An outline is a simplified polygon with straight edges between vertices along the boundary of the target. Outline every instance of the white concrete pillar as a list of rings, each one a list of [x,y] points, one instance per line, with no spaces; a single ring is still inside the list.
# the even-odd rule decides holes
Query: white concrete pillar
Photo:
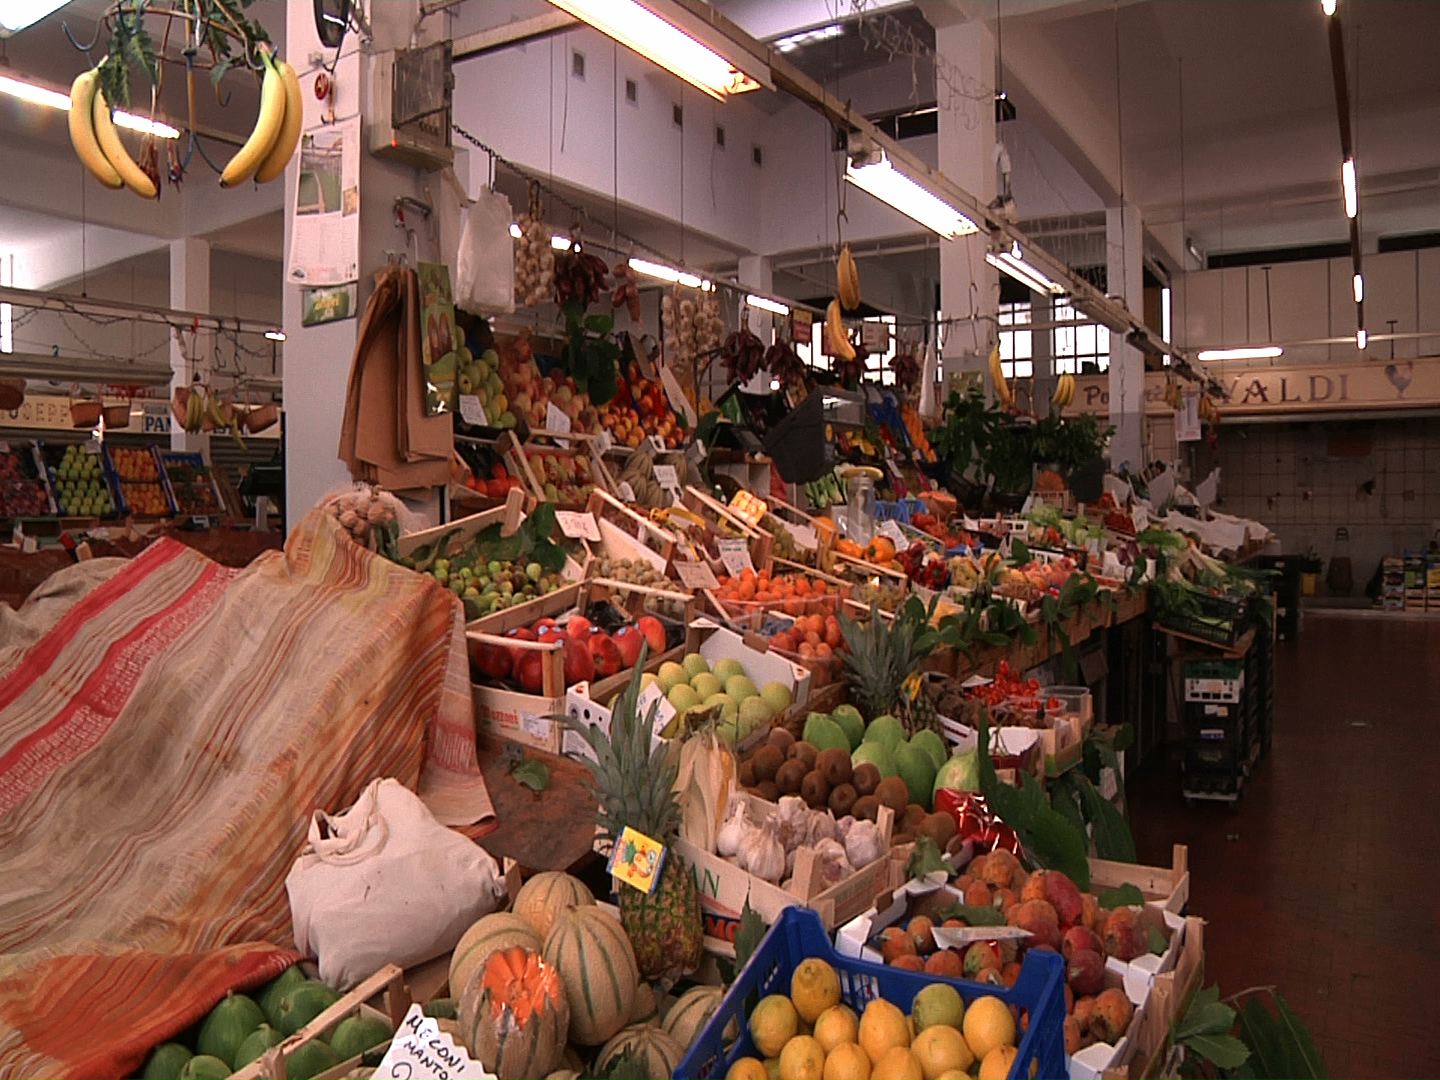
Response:
[[[737,281],[741,286],[763,294],[772,293],[774,275],[772,257],[761,255],[748,255],[739,257],[737,267]],[[773,313],[746,305],[742,294],[739,298],[741,322],[768,346],[773,339],[772,332],[779,317]],[[742,390],[748,393],[758,394],[768,392],[771,375],[768,370],[762,369]],[[723,386],[714,386],[712,381],[711,397],[717,397]],[[722,366],[717,363],[711,366],[712,375]],[[719,382],[723,382],[723,370]]]
[[[170,308],[206,314],[211,310],[211,250],[209,240],[188,237],[170,241],[169,247],[169,266]],[[212,360],[213,335],[201,332],[193,335],[186,333],[184,349],[172,332],[169,348],[172,374],[171,387],[191,387],[193,376],[198,374],[203,381],[207,379]],[[189,434],[178,424],[171,421],[171,450],[197,451],[209,456],[209,436],[203,433]]]
[[[941,312],[946,319],[976,316],[977,322],[950,324],[942,329],[941,367],[947,384],[952,373],[986,370],[986,360],[996,333],[994,321],[999,297],[998,273],[984,260],[989,238],[983,232],[940,243]],[[985,204],[994,199],[997,187],[994,154],[996,137],[993,105],[987,95],[982,101],[950,95],[939,91],[938,169]],[[991,30],[979,20],[936,28],[936,51],[947,61],[988,87],[995,71],[995,42]]]
[[[1132,472],[1143,468],[1144,422],[1144,360],[1141,351],[1125,343],[1122,337],[1111,332],[1108,375],[1109,421],[1116,430],[1109,447],[1112,469],[1127,463]],[[1106,209],[1107,245],[1107,293],[1122,299],[1132,314],[1143,316],[1143,225],[1138,207],[1126,204]]]

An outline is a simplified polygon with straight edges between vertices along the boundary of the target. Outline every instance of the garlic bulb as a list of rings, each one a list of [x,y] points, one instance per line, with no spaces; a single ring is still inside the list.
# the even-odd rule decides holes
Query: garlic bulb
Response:
[[[810,810],[807,818],[806,831],[804,843],[809,846],[817,845],[822,840],[835,840],[837,836],[837,824],[832,814],[827,810]]]
[[[808,822],[810,810],[802,797],[790,795],[780,798],[776,811],[770,819],[774,826],[775,834],[786,852],[790,853],[806,841]]]
[[[846,840],[849,832],[856,823],[857,819],[851,815],[847,815],[837,820],[836,825],[835,838],[843,844]]]
[[[773,830],[766,825],[750,831],[742,845],[742,858],[749,873],[770,883],[778,883],[784,875],[786,859],[784,850]]]
[[[816,860],[819,870],[819,878],[825,888],[838,883],[849,875],[851,870],[845,848],[835,839],[823,839],[814,845]]]
[[[719,855],[728,858],[735,856],[740,850],[745,832],[749,825],[744,802],[732,796],[727,811],[727,817],[716,836],[716,850]]]
[[[879,829],[876,823],[868,821],[858,821],[848,830],[844,843],[845,854],[852,867],[860,869],[874,862],[885,854]]]

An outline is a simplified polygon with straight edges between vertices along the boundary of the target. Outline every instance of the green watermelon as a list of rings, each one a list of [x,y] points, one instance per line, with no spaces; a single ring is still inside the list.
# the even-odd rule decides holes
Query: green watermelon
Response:
[[[355,1015],[346,1018],[335,1029],[330,1038],[330,1044],[340,1059],[345,1060],[359,1056],[372,1047],[392,1039],[394,1032],[389,1023],[378,1018],[367,1016]]]
[[[233,1072],[225,1061],[210,1055],[197,1055],[188,1060],[178,1074],[180,1080],[224,1080]]]
[[[287,991],[281,998],[278,1008],[278,1016],[275,1025],[285,1037],[293,1035],[320,1014],[339,1000],[339,995],[324,983],[313,980],[306,980]]]
[[[287,1055],[286,1062],[288,1080],[307,1080],[338,1065],[342,1059],[330,1045],[322,1040],[316,1039],[304,1045]]]
[[[458,1015],[458,1005],[456,999],[452,997],[445,997],[432,999],[423,1006],[422,1011],[426,1017],[455,1019]]]
[[[280,1043],[284,1039],[278,1030],[268,1024],[263,1024],[244,1039],[237,1050],[233,1064],[237,1071],[257,1059],[268,1049]]]
[[[199,1055],[217,1058],[233,1066],[237,1050],[244,1039],[264,1024],[264,1016],[257,1004],[247,996],[231,992],[219,1002],[206,1017],[199,1030],[196,1044]]]
[[[280,1000],[288,990],[308,980],[304,972],[298,965],[291,965],[279,976],[264,987],[257,999],[268,1023],[278,1027],[279,1008]]]
[[[174,1042],[169,1042],[156,1047],[147,1058],[141,1074],[142,1080],[173,1080],[180,1075],[183,1068],[194,1055],[187,1046]]]

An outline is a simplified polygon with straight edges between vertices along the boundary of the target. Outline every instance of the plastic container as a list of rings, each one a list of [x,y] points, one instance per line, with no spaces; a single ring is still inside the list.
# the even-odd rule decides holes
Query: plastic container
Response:
[[[804,958],[819,957],[831,964],[840,976],[842,1001],[860,1013],[869,1001],[881,996],[907,1012],[916,994],[939,977],[840,956],[833,947],[816,912],[790,906],[773,925],[692,1044],[674,1074],[678,1079],[707,1080],[723,1077],[735,1059],[749,1054],[756,1057],[744,1015],[748,998],[788,992],[792,972]],[[944,979],[958,990],[967,1003],[981,996],[994,996],[1029,1011],[1029,1024],[1021,1039],[1011,1077],[1063,1077],[1067,1075],[1063,1037],[1065,963],[1059,955],[1031,952],[1026,957],[1014,988],[994,987],[961,980]],[[725,1028],[737,1019],[741,1034],[732,1045],[726,1046]]]

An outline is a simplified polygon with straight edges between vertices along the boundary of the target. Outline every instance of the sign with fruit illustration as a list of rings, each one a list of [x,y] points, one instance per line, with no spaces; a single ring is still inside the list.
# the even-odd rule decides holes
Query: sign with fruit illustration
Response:
[[[657,841],[627,826],[613,846],[607,868],[610,874],[618,880],[646,894],[652,894],[658,884],[666,853],[665,847]]]
[[[417,265],[422,311],[422,357],[426,394],[426,413],[431,416],[452,411],[458,375],[473,359],[465,348],[455,321],[455,311],[448,268],[445,264],[421,263]]]

